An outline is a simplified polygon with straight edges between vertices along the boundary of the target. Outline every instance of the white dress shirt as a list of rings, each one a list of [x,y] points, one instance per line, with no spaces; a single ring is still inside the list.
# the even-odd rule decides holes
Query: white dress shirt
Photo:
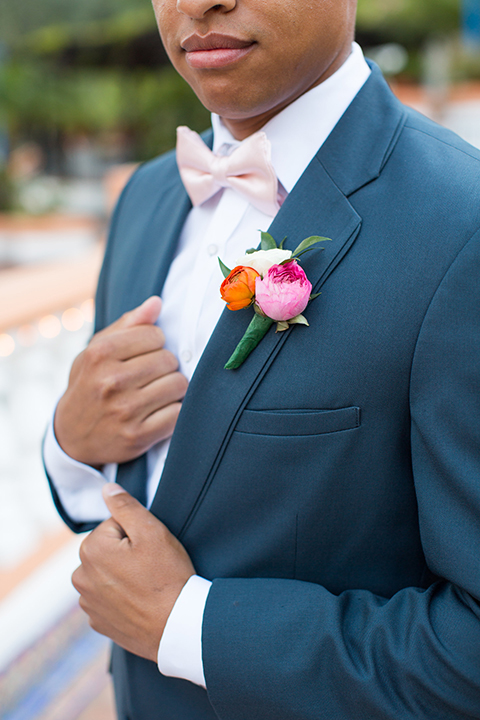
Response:
[[[190,380],[225,305],[219,294],[219,287],[223,279],[218,263],[219,256],[229,268],[251,247],[257,246],[260,239],[259,230],[266,231],[274,218],[256,209],[230,188],[224,188],[202,205],[191,209],[184,224],[176,253],[162,291],[163,306],[158,322],[165,334],[165,346],[178,358],[180,371]],[[370,70],[358,45],[354,42],[351,55],[334,75],[296,100],[268,122],[262,129],[271,143],[272,163],[279,181],[280,194],[284,197],[289,193],[369,76]],[[194,575],[184,587],[170,615],[159,647],[158,662],[160,671],[165,675],[183,678],[205,687],[201,646],[203,612],[211,583]],[[101,488],[106,481],[114,481],[117,465],[106,465],[101,472],[72,459],[64,453],[56,441],[52,421],[45,440],[44,457],[46,467],[67,512],[76,521],[103,520],[110,516],[101,496]],[[168,439],[152,447],[147,454],[147,508],[151,505],[160,481],[169,445]],[[211,115],[214,134],[213,152],[228,153],[239,144],[216,115]]]

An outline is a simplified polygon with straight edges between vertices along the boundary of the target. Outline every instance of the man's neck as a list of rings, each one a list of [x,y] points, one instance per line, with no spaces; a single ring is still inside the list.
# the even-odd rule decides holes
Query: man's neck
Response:
[[[350,56],[334,75],[302,95],[269,120],[262,128],[271,145],[271,160],[277,176],[287,193],[291,191],[308,164],[334,128],[370,75],[370,70],[358,45],[353,44]],[[225,145],[236,145],[238,142],[218,115],[212,114],[212,124],[214,132],[213,151],[221,154]]]
[[[274,117],[302,95],[322,83],[330,77],[342,66],[349,56],[351,52],[351,42],[349,42],[329,67],[316,81],[306,88],[300,90],[295,94],[276,106],[251,117],[229,118],[222,116],[222,121],[234,138],[240,141],[260,130]]]

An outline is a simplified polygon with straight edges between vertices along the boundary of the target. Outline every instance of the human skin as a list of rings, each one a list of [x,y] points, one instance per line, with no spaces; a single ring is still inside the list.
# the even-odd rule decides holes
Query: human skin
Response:
[[[357,0],[152,0],[160,33],[172,62],[208,109],[219,114],[233,135],[240,140],[261,128],[268,120],[302,94],[331,76],[350,54]],[[80,602],[94,628],[128,650],[154,661],[164,627],[179,593],[194,570],[186,552],[165,526],[125,492],[108,498],[103,491],[112,518],[99,525],[82,545],[80,568],[74,574],[73,581],[81,595]],[[129,439],[130,457],[135,457],[155,442],[172,434],[187,381],[179,381],[176,365],[169,370],[165,363],[158,375],[150,380],[155,390],[146,404],[143,379],[150,353],[162,358],[163,337],[152,335],[156,300],[151,299],[128,315],[99,334],[101,342],[111,342],[116,351],[116,382],[110,382],[112,368],[106,350],[95,351],[96,369],[93,385],[84,356],[73,369],[69,389],[56,410],[55,432],[65,451],[74,437],[77,457],[90,464],[125,460],[125,429]],[[84,421],[73,405],[74,398],[82,404],[88,427],[96,429],[86,436],[95,439],[95,453],[80,439],[77,424]],[[124,419],[112,427],[107,421],[111,405],[125,409]],[[144,424],[137,418],[154,416],[159,427],[143,436]],[[103,445],[109,446],[108,461],[97,449]],[[124,372],[128,362],[133,371],[126,377]],[[133,423],[130,406],[135,408]],[[152,412],[145,413],[144,402]],[[95,391],[106,387],[108,392]]]
[[[350,53],[354,32],[356,0],[202,0],[152,0],[162,41],[173,65],[191,86],[205,107],[221,116],[225,124],[235,137],[240,140],[259,130],[267,121],[302,94],[325,80],[341,66]]]
[[[258,130],[271,118],[299,96],[326,79],[339,68],[350,52],[354,31],[356,0],[191,0],[152,0],[162,40],[173,63],[207,108],[219,114],[236,138],[241,139]],[[177,371],[178,363],[163,347],[164,338],[161,330],[153,325],[159,310],[151,300],[97,334],[73,365],[68,387],[57,408],[54,424],[57,440],[65,452],[76,460],[95,467],[112,462],[125,462],[141,455],[157,442],[172,435],[187,385],[186,379]]]
[[[162,330],[154,324],[160,312],[162,302],[154,295],[144,303],[95,335],[87,347],[74,361],[67,390],[57,405],[54,423],[56,438],[63,450],[75,460],[96,467],[109,463],[118,463],[128,461],[142,454],[154,444],[172,435],[188,384],[187,380],[178,370],[178,362],[174,355],[163,347],[165,339]]]
[[[189,577],[196,572],[185,549],[160,521],[118,485],[107,483],[103,495],[112,517],[98,526],[83,542],[80,549],[81,564],[73,574],[72,581],[80,596],[80,606],[89,615],[90,625],[98,632],[107,636],[130,652],[155,662],[161,637],[171,609]]]

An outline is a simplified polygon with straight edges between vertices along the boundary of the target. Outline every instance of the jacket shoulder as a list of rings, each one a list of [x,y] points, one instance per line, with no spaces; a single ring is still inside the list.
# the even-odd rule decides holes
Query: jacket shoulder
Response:
[[[434,219],[440,220],[456,234],[463,228],[467,237],[477,231],[480,225],[480,151],[465,141],[453,132],[439,125],[409,108],[405,108],[406,114],[405,122],[397,143],[386,165],[383,176],[391,196],[395,197],[413,212],[418,211],[425,218],[429,218],[433,227]]]
[[[429,146],[433,149],[440,150],[439,145],[443,145],[444,155],[445,161],[449,161],[451,157],[455,157],[457,163],[464,162],[468,164],[472,161],[472,168],[480,169],[480,150],[468,143],[451,130],[434,122],[414,109],[404,106],[406,114],[406,118],[404,130],[412,142],[421,145]]]

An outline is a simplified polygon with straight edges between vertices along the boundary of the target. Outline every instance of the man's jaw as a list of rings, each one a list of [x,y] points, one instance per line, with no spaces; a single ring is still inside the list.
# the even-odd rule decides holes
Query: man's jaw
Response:
[[[254,41],[246,40],[232,36],[218,33],[210,33],[203,37],[197,34],[190,35],[181,41],[181,47],[185,54],[186,61],[189,66],[194,69],[215,69],[222,68],[239,60],[250,53],[256,44]]]

